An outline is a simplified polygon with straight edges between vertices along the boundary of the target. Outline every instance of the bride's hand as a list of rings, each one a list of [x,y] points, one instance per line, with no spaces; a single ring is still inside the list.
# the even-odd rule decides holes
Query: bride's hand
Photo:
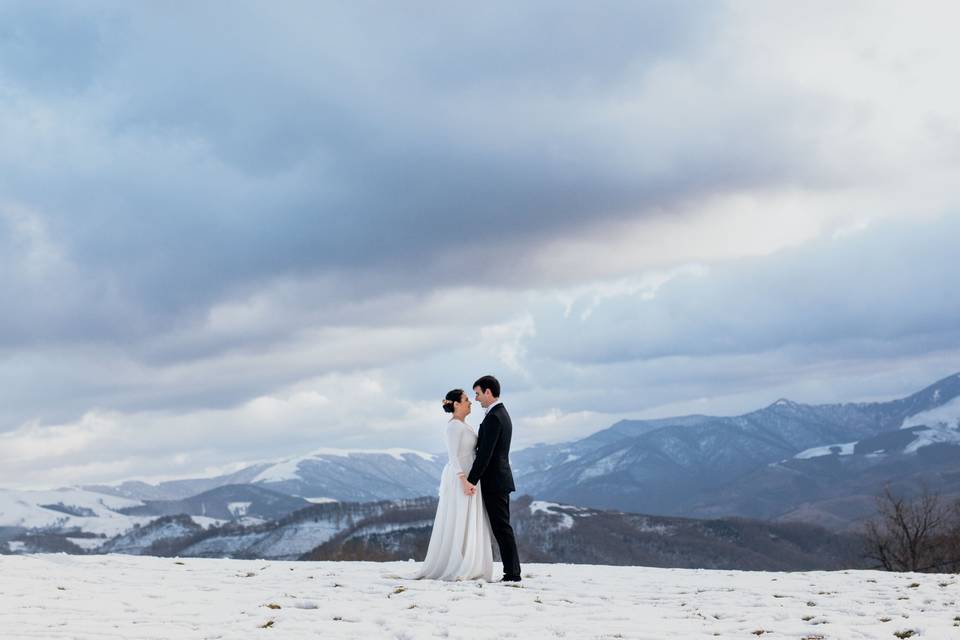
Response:
[[[460,478],[461,485],[464,492],[466,496],[471,496],[475,494],[476,490],[475,486],[469,483],[469,482],[463,474],[458,478]]]

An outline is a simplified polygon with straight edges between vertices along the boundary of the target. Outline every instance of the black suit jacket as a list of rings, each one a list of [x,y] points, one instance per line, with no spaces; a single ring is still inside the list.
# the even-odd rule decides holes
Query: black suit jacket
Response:
[[[475,486],[480,480],[484,492],[493,490],[508,493],[516,490],[509,462],[509,453],[512,434],[512,422],[506,409],[502,404],[498,404],[489,411],[479,427],[475,461],[467,477],[468,481]]]

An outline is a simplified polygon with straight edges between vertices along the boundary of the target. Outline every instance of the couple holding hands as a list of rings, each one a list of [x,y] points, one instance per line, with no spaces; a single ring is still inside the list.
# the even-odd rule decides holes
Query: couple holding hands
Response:
[[[450,391],[442,402],[444,411],[452,415],[446,426],[446,438],[448,461],[442,472],[437,511],[425,560],[417,577],[444,580],[465,580],[480,579],[493,582],[492,538],[497,541],[504,569],[503,582],[519,582],[521,577],[515,537],[510,522],[510,494],[515,488],[509,461],[512,426],[510,416],[500,400],[500,383],[490,375],[479,378],[473,385],[474,398],[486,412],[477,431],[465,421],[471,410],[471,400],[461,388]]]

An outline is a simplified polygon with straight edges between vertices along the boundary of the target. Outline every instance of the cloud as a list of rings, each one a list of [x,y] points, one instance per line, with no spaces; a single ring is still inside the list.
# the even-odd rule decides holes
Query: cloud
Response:
[[[733,411],[794,390],[806,400],[898,393],[929,375],[952,372],[955,305],[944,274],[953,260],[948,239],[957,235],[960,90],[948,81],[957,57],[952,3],[906,19],[896,2],[744,6],[735,3],[489,4],[469,9],[421,5],[329,7],[298,1],[280,13],[256,4],[168,6],[104,2],[43,5],[11,1],[0,7],[0,379],[7,400],[0,409],[0,434],[16,434],[16,446],[77,446],[55,462],[63,477],[126,472],[102,462],[115,451],[133,472],[148,461],[114,443],[133,428],[184,470],[228,463],[237,450],[191,456],[164,438],[165,426],[251,420],[257,409],[273,408],[272,428],[292,445],[306,440],[297,411],[283,412],[302,387],[352,410],[364,427],[343,431],[344,417],[317,420],[316,436],[344,446],[388,438],[428,445],[433,398],[490,370],[505,379],[520,422],[536,433],[558,414],[556,434],[586,430],[591,419],[690,410]],[[372,411],[310,387],[310,380],[380,379],[387,400]],[[259,452],[265,431],[243,441]]]
[[[369,447],[379,438],[408,429],[411,423],[422,424],[427,407],[387,393],[382,375],[374,371],[361,374],[324,376],[300,381],[269,395],[257,396],[231,407],[180,412],[92,410],[74,421],[57,424],[28,423],[0,435],[0,465],[5,483],[16,477],[18,483],[38,486],[59,483],[97,482],[103,479],[103,465],[109,463],[114,477],[141,478],[169,477],[179,470],[197,472],[247,460],[280,457],[331,443],[348,447],[357,442]],[[433,443],[421,437],[416,443],[421,446]]]
[[[954,238],[960,237],[960,217],[952,215],[933,222],[897,222],[855,234],[824,238],[772,256],[748,258],[681,273],[661,286],[654,296],[626,289],[597,303],[597,295],[584,295],[573,305],[568,298],[555,301],[553,312],[545,311],[537,320],[538,333],[528,346],[531,351],[560,360],[592,362],[734,353],[753,353],[795,345],[848,345],[850,353],[868,357],[878,343],[898,343],[921,337],[928,348],[955,345],[960,304],[942,270],[956,252]]]
[[[832,113],[828,98],[805,95],[782,81],[765,88],[753,65],[723,65],[717,55],[732,47],[723,12],[675,3],[618,6],[615,13],[574,7],[558,12],[548,5],[485,8],[467,22],[454,12],[431,10],[430,22],[415,13],[359,7],[335,14],[307,3],[281,15],[246,4],[227,14],[203,3],[174,13],[164,8],[104,4],[96,11],[73,8],[53,15],[26,4],[9,9],[6,49],[14,51],[0,70],[15,86],[4,115],[11,152],[1,157],[12,199],[44,212],[48,226],[87,279],[112,285],[129,309],[140,312],[124,324],[133,335],[165,330],[192,312],[275,277],[367,271],[369,285],[421,289],[500,272],[497,265],[605,220],[625,222],[667,217],[708,197],[735,190],[830,182],[808,144]],[[553,277],[550,269],[511,272],[521,286]],[[54,64],[78,70],[67,86],[43,72]],[[584,40],[605,45],[570,48]],[[51,94],[49,84],[73,89]]]

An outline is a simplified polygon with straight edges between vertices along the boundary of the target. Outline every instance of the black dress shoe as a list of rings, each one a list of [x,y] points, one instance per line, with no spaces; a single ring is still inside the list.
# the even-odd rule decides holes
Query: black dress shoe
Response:
[[[500,582],[520,582],[522,577],[518,576],[510,576],[504,575]]]

